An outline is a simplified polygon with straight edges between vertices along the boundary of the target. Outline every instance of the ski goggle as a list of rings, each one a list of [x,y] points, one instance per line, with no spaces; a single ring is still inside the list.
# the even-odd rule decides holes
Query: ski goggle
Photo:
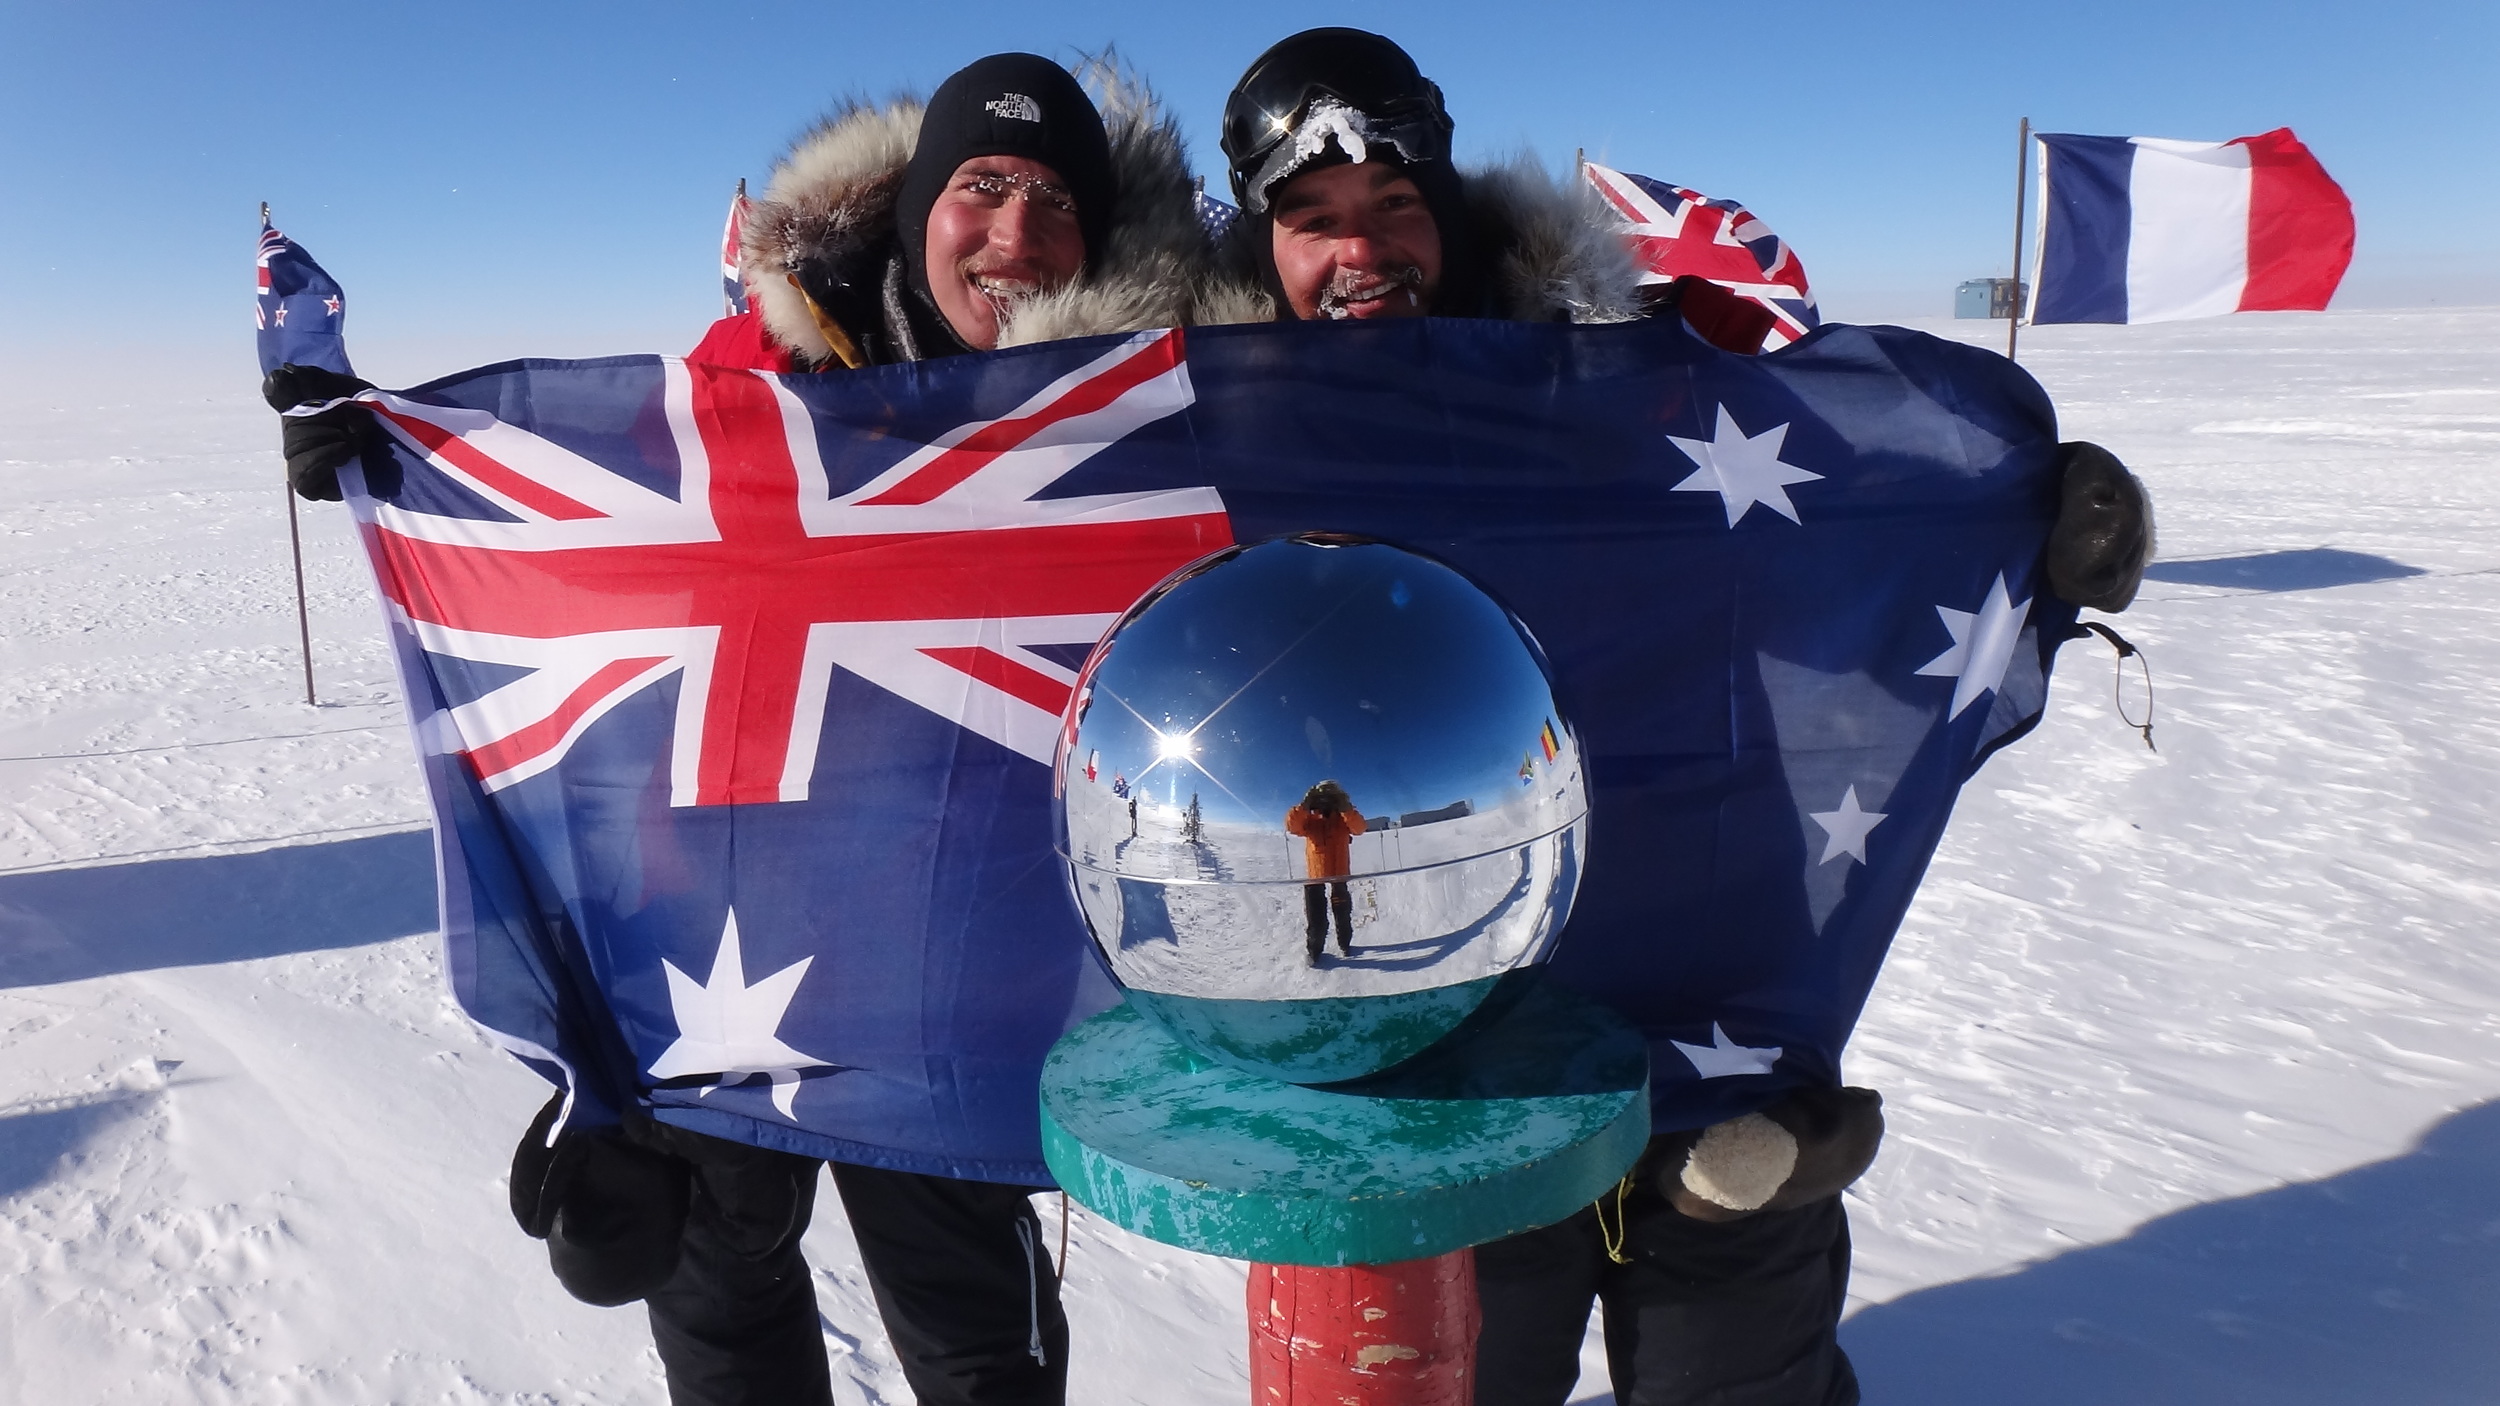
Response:
[[[1333,143],[1347,159],[1358,163],[1389,155],[1377,148],[1390,148],[1401,163],[1412,164],[1437,160],[1446,139],[1445,127],[1432,122],[1430,113],[1377,117],[1326,94],[1313,98],[1260,158],[1255,169],[1244,171],[1244,163],[1233,168],[1234,184],[1245,209],[1258,214],[1267,210],[1271,189],[1323,156],[1327,147]]]
[[[1386,141],[1412,160],[1445,159],[1451,126],[1438,86],[1422,76],[1409,56],[1384,37],[1353,30],[1311,30],[1281,42],[1262,55],[1232,92],[1225,109],[1221,143],[1235,190],[1247,209],[1263,209],[1265,188],[1276,176],[1261,179],[1279,149],[1288,146],[1315,104],[1330,102],[1361,115],[1376,140]]]

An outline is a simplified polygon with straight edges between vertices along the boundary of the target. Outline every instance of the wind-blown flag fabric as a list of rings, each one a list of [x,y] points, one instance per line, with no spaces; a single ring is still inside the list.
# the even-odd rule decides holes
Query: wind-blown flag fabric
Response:
[[[743,229],[751,204],[742,179],[729,206],[725,221],[720,262],[724,316],[740,315],[748,312],[748,295],[740,266]]]
[[[258,358],[264,375],[287,362],[352,374],[343,339],[344,295],[339,285],[299,245],[272,227],[264,212],[255,261],[256,285],[255,315]]]
[[[399,495],[354,503],[402,662],[440,832],[450,972],[463,1007],[601,1119],[638,1100],[668,1121],[759,1144],[890,1167],[1039,1185],[1038,1066],[1056,1037],[1117,997],[1092,955],[1052,844],[1049,756],[1077,665],[1108,622],[1166,573],[1225,543],[1318,528],[1369,534],[1439,554],[1506,599],[1548,649],[1593,770],[1587,876],[1552,975],[1622,1010],[1650,1035],[1659,1126],[1695,1126],[1837,1076],[1838,1056],[1966,776],[2040,716],[2052,654],[2074,619],[2039,583],[2055,498],[2053,412],[2034,382],[1999,356],[1898,329],[1828,326],[1775,356],[1729,356],[1665,320],[1601,328],[1431,320],[1379,326],[1265,325],[1068,342],[863,371],[775,376],[652,358],[506,363],[398,393],[370,392],[404,463]]]
[[[2350,200],[2289,128],[2223,142],[2049,134],[2039,136],[2040,236],[2036,244],[2029,316],[2034,323],[2145,323],[2262,310],[2318,310],[2327,307],[2350,261],[2356,232]]]
[[[1820,325],[1819,312],[1801,263],[1785,241],[1738,203],[1590,162],[1581,165],[1583,178],[1624,224],[1626,241],[1642,270],[1642,284],[1667,283],[1687,275],[1715,282],[1772,313],[1777,322],[1764,341],[1764,349],[1777,350]]]

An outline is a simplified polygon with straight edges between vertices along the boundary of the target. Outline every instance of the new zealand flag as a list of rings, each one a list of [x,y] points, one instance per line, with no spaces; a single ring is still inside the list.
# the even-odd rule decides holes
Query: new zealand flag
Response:
[[[1078,662],[1116,614],[1169,571],[1224,543],[1317,528],[1369,534],[1438,554],[1495,590],[1544,643],[1590,760],[1594,794],[1585,882],[1553,974],[1629,1016],[1651,1036],[1658,1126],[1695,1126],[1837,1077],[1838,1057],[1963,783],[1984,756],[2038,720],[2054,649],[2073,619],[2039,584],[2055,497],[2053,412],[2035,383],[2004,358],[1901,329],[1824,326],[1776,355],[1725,355],[1672,319],[1600,328],[1456,321],[1220,328],[1068,342],[864,371],[778,376],[650,358],[506,363],[399,393],[370,392],[404,463],[398,497],[355,502],[401,660],[440,825],[445,923],[458,999],[599,1119],[639,1100],[669,1121],[769,1146],[911,1170],[1039,1183],[1038,1066],[1056,1036],[1117,998],[1093,959],[1051,844],[1049,755]]]
[[[265,205],[255,261],[256,281],[255,317],[258,357],[264,374],[286,363],[319,367],[345,374],[353,374],[343,344],[344,295],[339,285],[299,245],[271,226]]]

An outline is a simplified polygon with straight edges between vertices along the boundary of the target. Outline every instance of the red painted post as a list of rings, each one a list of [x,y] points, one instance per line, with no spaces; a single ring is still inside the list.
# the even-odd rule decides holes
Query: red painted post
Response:
[[[1471,1406],[1475,1355],[1480,1322],[1471,1249],[1400,1263],[1327,1268],[1252,1264],[1247,1284],[1252,1406]]]

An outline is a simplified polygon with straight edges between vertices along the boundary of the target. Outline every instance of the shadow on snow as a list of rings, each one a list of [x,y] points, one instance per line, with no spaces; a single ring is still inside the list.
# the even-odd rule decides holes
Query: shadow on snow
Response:
[[[114,1126],[141,1112],[156,1095],[152,1093],[118,1093],[17,1113],[0,1110],[0,1201],[49,1181],[57,1168]]]
[[[2148,567],[2144,576],[2151,581],[2277,592],[2326,588],[2424,575],[2424,570],[2382,556],[2323,547],[2180,561],[2157,561]]]
[[[362,945],[431,930],[436,923],[432,843],[428,831],[411,831],[243,853],[0,876],[0,988],[50,984],[126,972],[207,964]]]
[[[2500,1116],[2499,1101],[2459,1112],[2434,1127],[2410,1153],[2328,1178],[2183,1210],[2144,1225],[2124,1240],[2074,1251],[2000,1276],[1939,1286],[1861,1311],[1843,1327],[1842,1339],[1861,1373],[1868,1403],[2024,1403],[2028,1406],[2160,1406],[2165,1403],[2325,1406],[2329,1403],[2489,1403],[2500,1375]]]

